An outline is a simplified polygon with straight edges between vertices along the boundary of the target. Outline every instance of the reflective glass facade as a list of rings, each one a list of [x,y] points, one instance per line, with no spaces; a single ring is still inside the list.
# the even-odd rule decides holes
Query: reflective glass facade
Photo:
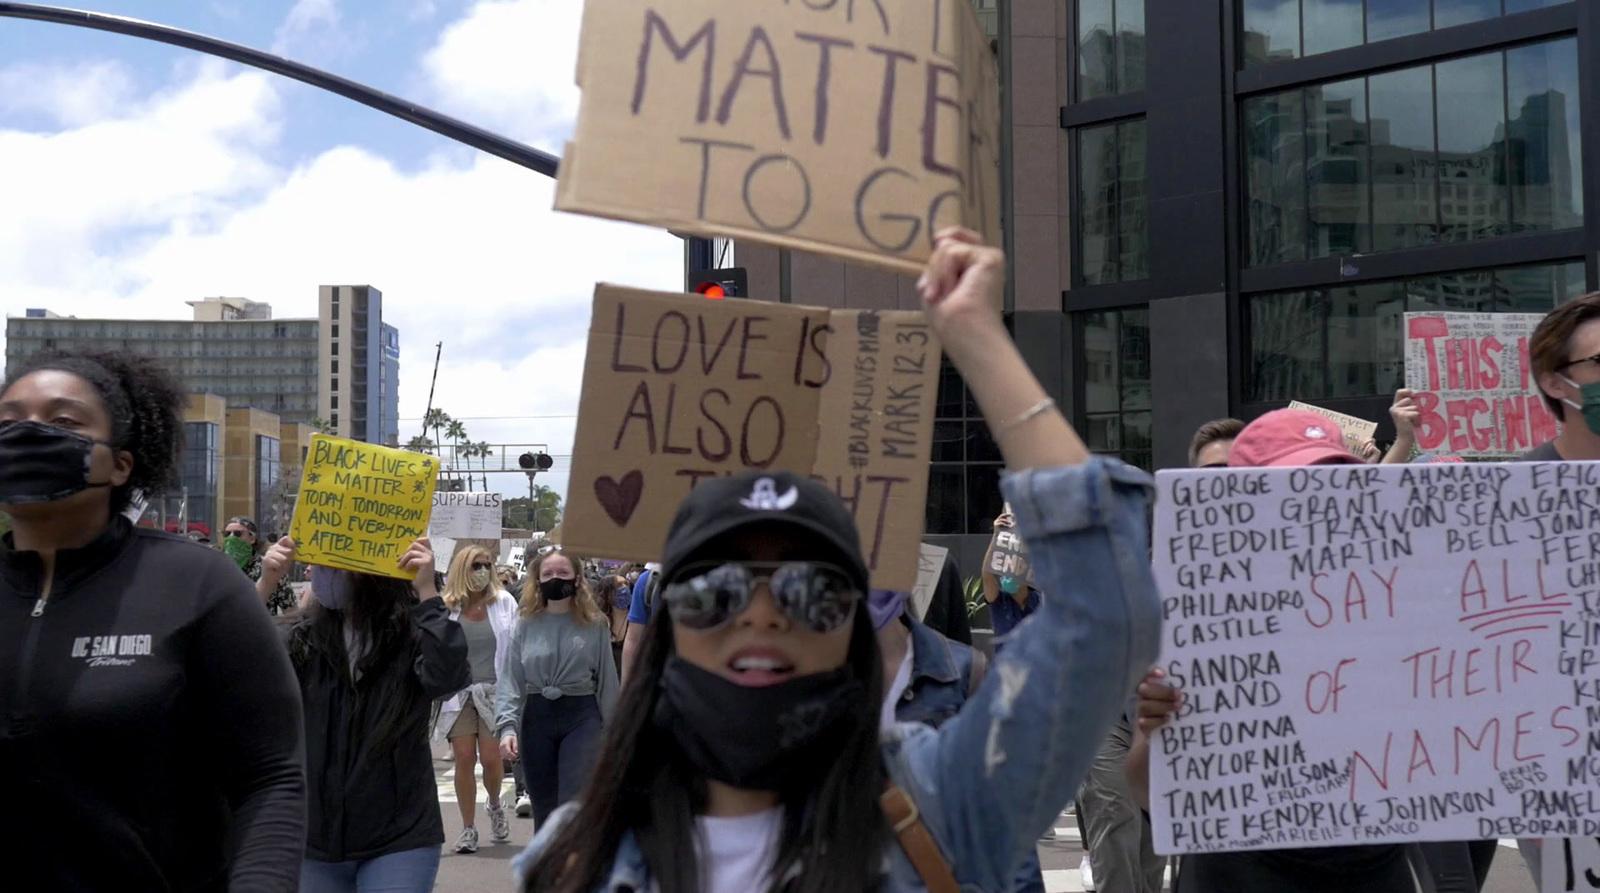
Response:
[[[1458,26],[1556,5],[1573,0],[1244,0],[1242,7],[1242,54],[1245,67],[1281,62],[1392,39]]]
[[[1246,202],[1246,264],[1262,265],[1578,227],[1583,224],[1581,132],[1576,39],[1566,38],[1245,99],[1240,116]]]
[[[1076,4],[1077,56],[1077,100],[1082,101],[1138,91],[1145,88],[1145,0],[1082,0]]]
[[[1077,251],[1081,282],[1089,285],[1111,283],[1146,278],[1149,274],[1149,250],[1146,217],[1146,127],[1142,118],[1078,131],[1077,175],[1079,202]]]
[[[1082,407],[1080,432],[1091,452],[1117,456],[1127,463],[1152,471],[1151,350],[1149,312],[1145,307],[1077,314],[1075,329],[1077,354],[1080,361],[1078,404]]]
[[[255,435],[256,490],[255,515],[264,535],[280,533],[287,528],[288,519],[278,517],[275,491],[281,472],[279,439],[262,435]]]

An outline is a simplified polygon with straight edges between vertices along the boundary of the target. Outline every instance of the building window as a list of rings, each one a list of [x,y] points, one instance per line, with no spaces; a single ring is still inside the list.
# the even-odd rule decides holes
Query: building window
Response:
[[[338,374],[339,370],[339,361],[335,359],[331,361],[331,373]]]
[[[933,440],[925,530],[930,534],[990,534],[994,520],[1001,512],[1004,500],[999,489],[999,479],[1003,466],[999,451],[977,406],[954,367],[946,360],[942,361]]]
[[[334,338],[338,338],[340,333],[340,326],[336,323],[331,325],[331,336]]]
[[[1149,311],[1144,307],[1076,314],[1075,337],[1081,372],[1078,376],[1080,417],[1077,425],[1091,452],[1118,456],[1125,462],[1149,471],[1153,468],[1151,429],[1150,346]]]
[[[1241,119],[1246,197],[1246,264],[1263,265],[1576,227],[1583,223],[1577,40],[1567,38],[1251,98],[1244,102]]]
[[[339,391],[339,379],[336,377],[332,377],[330,380],[330,391]]]
[[[255,435],[257,488],[255,516],[260,524],[264,535],[275,536],[287,528],[287,519],[281,519],[276,491],[280,473],[280,439],[261,435]]]
[[[337,413],[331,413],[329,422],[330,426],[337,429],[339,422],[339,417]]]
[[[1244,402],[1266,402],[1388,395],[1403,385],[1403,312],[1462,311],[1543,313],[1585,292],[1585,269],[1581,260],[1566,263],[1463,272],[1397,281],[1248,296],[1246,302],[1246,374]]]
[[[1143,90],[1145,85],[1145,0],[1080,0],[1077,4],[1078,67],[1077,102]]]
[[[339,344],[336,340],[330,343],[330,355],[336,357],[339,355]]]
[[[1346,48],[1471,23],[1564,3],[1572,0],[1363,0],[1243,0],[1242,56],[1246,67],[1295,59]]]
[[[1146,123],[1143,117],[1101,126],[1081,128],[1078,132],[1077,177],[1079,198],[1078,257],[1082,285],[1107,284],[1149,277],[1149,244],[1146,209]]]
[[[330,396],[330,409],[334,410],[338,410],[339,399],[337,395]]]

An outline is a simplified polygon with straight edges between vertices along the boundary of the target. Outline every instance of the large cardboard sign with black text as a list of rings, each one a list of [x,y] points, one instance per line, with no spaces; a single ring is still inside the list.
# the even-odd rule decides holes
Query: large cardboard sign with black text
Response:
[[[1412,312],[1405,314],[1405,386],[1415,392],[1420,417],[1417,426],[1418,447],[1423,453],[1482,458],[1514,458],[1556,437],[1557,421],[1542,399],[1529,362],[1528,341],[1543,315],[1524,313]]]
[[[1185,709],[1151,741],[1151,805],[1158,851],[1165,854],[1507,837],[1600,836],[1600,493],[1600,464],[1457,464],[1160,472],[1153,550],[1164,610],[1162,669],[1185,692]]]
[[[989,244],[999,244],[999,95],[995,59],[969,0],[860,0],[786,3],[701,0],[586,0],[577,78],[583,94],[575,133],[561,160],[556,201],[558,209],[827,254],[908,273],[920,272],[938,228],[957,224],[978,230]]]
[[[941,347],[920,313],[849,311],[735,300],[717,301],[601,285],[596,289],[562,540],[568,550],[635,561],[656,560],[677,505],[698,481],[753,469],[783,470],[808,474],[833,489],[854,514],[875,587],[909,591],[916,585]]]

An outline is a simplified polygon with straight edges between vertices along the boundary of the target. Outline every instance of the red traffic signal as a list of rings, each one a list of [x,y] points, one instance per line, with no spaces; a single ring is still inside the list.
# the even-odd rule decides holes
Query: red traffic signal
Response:
[[[710,299],[739,298],[748,297],[748,277],[745,269],[736,267],[710,270],[691,270],[687,279],[690,293],[698,294]]]

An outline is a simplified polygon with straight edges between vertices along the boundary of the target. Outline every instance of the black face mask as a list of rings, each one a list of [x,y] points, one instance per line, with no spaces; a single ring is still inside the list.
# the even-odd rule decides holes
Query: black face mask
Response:
[[[744,790],[777,791],[821,776],[836,756],[837,740],[844,731],[843,718],[858,712],[865,690],[847,666],[834,671],[801,676],[773,686],[756,687],[742,686],[673,656],[665,664],[653,720],[656,726],[671,733],[691,763],[708,777]]]
[[[89,480],[92,452],[97,443],[113,446],[56,426],[30,421],[15,421],[0,426],[0,504],[16,505],[46,503],[64,499],[91,488],[112,486],[109,482],[95,483]]]
[[[576,584],[574,580],[553,578],[540,583],[539,588],[541,595],[546,602],[562,601],[573,597],[576,592]]]

